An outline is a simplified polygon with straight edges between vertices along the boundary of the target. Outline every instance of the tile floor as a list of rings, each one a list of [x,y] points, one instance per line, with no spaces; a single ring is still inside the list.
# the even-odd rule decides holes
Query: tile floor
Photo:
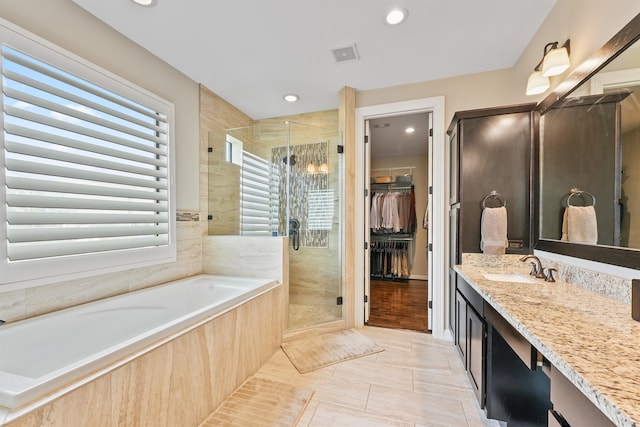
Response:
[[[366,426],[455,427],[498,426],[496,422],[487,420],[476,401],[465,374],[458,354],[453,344],[440,341],[425,333],[404,330],[366,327],[358,330],[385,348],[383,352],[334,365],[305,374],[299,374],[280,349],[255,375],[287,382],[315,390],[314,394],[298,425],[303,426]]]

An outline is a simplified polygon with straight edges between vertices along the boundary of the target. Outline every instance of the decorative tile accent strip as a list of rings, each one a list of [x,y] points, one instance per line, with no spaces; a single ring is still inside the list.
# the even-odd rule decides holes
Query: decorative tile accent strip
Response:
[[[278,235],[287,235],[287,202],[287,168],[290,167],[289,186],[288,192],[290,208],[290,217],[298,220],[300,225],[299,229],[300,247],[328,247],[329,232],[332,226],[334,211],[334,196],[333,191],[329,189],[328,170],[328,142],[313,143],[290,146],[288,154],[286,146],[272,148],[272,162],[276,170],[274,178],[278,181],[272,183],[272,187],[279,192],[278,220]]]
[[[199,212],[193,212],[183,211],[181,212],[176,212],[176,220],[179,221],[199,221],[199,216],[200,218]]]

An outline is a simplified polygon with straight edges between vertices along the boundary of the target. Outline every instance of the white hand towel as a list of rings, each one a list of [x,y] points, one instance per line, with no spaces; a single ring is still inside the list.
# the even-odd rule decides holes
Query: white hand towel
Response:
[[[593,206],[568,206],[565,211],[567,236],[568,242],[587,244],[597,244],[598,237],[596,212]]]
[[[506,207],[502,206],[497,208],[484,208],[482,212],[481,225],[481,250],[486,254],[493,254],[497,255],[504,254],[508,245],[507,232],[507,214]]]

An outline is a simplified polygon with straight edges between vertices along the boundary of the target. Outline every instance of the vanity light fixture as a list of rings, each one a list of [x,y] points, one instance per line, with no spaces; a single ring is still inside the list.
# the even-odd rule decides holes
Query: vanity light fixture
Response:
[[[407,134],[411,134],[415,132],[415,128],[410,126],[406,128],[405,131]]]
[[[394,8],[386,14],[385,22],[389,25],[393,26],[398,25],[405,21],[408,16],[408,11],[404,9],[398,8]]]
[[[299,100],[299,96],[295,94],[288,94],[284,95],[284,100],[291,103],[296,102]]]
[[[561,74],[569,68],[570,64],[569,55],[570,42],[568,39],[562,47],[558,47],[558,42],[549,43],[545,47],[545,53],[542,64],[542,74],[546,77],[555,76]],[[548,46],[550,49],[547,51]]]
[[[535,95],[543,93],[550,87],[549,77],[561,74],[569,68],[570,64],[569,56],[570,42],[569,39],[560,47],[558,47],[558,42],[552,42],[545,45],[544,50],[543,58],[536,66],[533,72],[528,79],[526,91],[526,95]]]
[[[138,5],[147,7],[154,6],[157,2],[157,0],[131,0]]]

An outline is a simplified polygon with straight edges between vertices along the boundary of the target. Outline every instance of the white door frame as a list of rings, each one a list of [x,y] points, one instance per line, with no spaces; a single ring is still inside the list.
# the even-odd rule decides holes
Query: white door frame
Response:
[[[364,249],[365,235],[364,219],[366,214],[363,201],[365,186],[364,138],[365,120],[386,116],[431,111],[433,119],[433,136],[429,149],[430,174],[433,180],[428,184],[434,189],[429,199],[429,218],[428,239],[433,248],[432,263],[428,270],[430,287],[432,287],[433,313],[431,328],[433,336],[440,339],[444,338],[446,325],[445,318],[447,279],[446,269],[447,235],[445,212],[446,177],[447,171],[444,114],[445,116],[444,96],[434,97],[356,108],[356,163],[355,167],[356,185],[356,196],[359,201],[355,203],[356,238],[354,245],[356,249],[355,282],[355,309],[357,326],[364,326],[364,302],[365,264],[368,260],[368,250]]]

